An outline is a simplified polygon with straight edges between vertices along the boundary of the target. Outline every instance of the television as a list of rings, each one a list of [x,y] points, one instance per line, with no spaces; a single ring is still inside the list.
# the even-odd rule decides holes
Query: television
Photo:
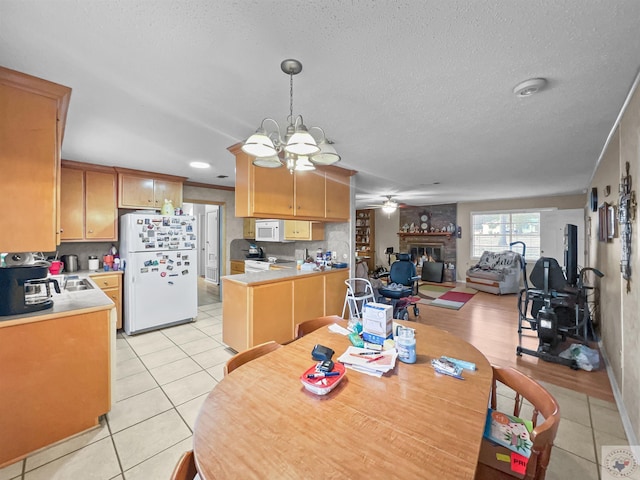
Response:
[[[571,224],[566,224],[564,232],[564,264],[567,283],[572,286],[576,286],[578,279],[577,251],[578,249],[578,226]]]

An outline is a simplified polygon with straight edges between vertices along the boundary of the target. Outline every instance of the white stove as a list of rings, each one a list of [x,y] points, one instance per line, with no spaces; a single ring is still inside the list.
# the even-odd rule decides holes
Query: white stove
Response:
[[[266,271],[270,270],[270,266],[271,264],[267,261],[255,260],[249,259],[245,259],[245,273],[254,273],[259,272]]]

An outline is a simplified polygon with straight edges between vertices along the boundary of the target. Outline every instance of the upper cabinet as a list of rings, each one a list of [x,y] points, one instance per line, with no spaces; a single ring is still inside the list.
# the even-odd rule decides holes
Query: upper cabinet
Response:
[[[117,219],[116,174],[113,168],[63,160],[61,171],[60,202],[61,207],[60,222],[61,241],[117,241]]]
[[[319,166],[313,171],[296,172],[292,174],[284,167],[274,169],[257,167],[252,164],[254,158],[241,151],[241,143],[228,148],[236,157],[236,217],[276,218],[285,219],[316,220],[342,222],[348,221],[350,216],[350,177],[356,172],[332,166]]]
[[[19,207],[5,215],[5,222],[8,226],[0,237],[0,252],[43,251],[55,251],[59,241],[59,211],[60,153],[71,89],[45,80],[0,67],[0,160],[3,182],[2,191],[4,199]]]
[[[255,239],[255,226],[256,220],[253,218],[244,218],[243,221],[243,238],[246,239]]]
[[[115,167],[118,174],[119,195],[118,196],[118,207],[125,208],[161,209],[166,199],[172,201],[174,208],[182,207],[182,197],[183,183],[187,177],[172,176]]]

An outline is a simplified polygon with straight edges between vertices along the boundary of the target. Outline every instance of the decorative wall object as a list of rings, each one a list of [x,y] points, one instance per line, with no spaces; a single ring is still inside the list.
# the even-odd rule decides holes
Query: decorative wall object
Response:
[[[619,203],[618,218],[620,226],[620,232],[622,248],[620,267],[623,278],[627,281],[627,293],[630,292],[631,267],[630,263],[631,251],[632,227],[632,223],[635,219],[636,205],[635,193],[632,189],[632,181],[629,172],[630,166],[628,161],[625,165],[625,173],[622,177],[619,189]]]
[[[598,237],[599,241],[604,242],[608,241],[608,228],[609,224],[608,219],[608,204],[605,202],[598,207]]]

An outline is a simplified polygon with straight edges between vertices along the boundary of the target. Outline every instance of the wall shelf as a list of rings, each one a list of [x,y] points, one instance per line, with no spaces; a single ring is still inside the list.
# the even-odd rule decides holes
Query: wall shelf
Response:
[[[365,209],[363,210],[356,210],[356,223],[355,230],[356,236],[355,240],[356,248],[356,257],[367,259],[366,260],[369,272],[372,272],[375,268],[375,210],[371,209]]]

